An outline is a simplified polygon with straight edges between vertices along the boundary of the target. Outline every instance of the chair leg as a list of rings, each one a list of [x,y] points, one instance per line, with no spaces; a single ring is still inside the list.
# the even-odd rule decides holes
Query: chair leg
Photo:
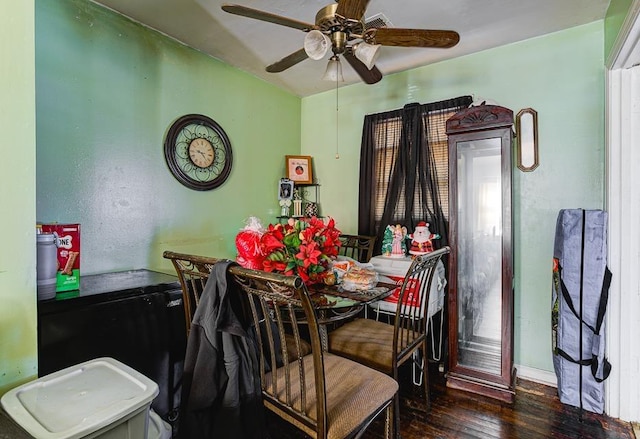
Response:
[[[428,366],[429,368],[428,355],[428,348],[426,340],[424,340],[422,348],[422,383],[424,387],[425,403],[425,408],[428,413],[430,409],[430,394],[429,377],[429,373]]]
[[[426,343],[424,343],[422,348],[413,352],[412,357],[412,380],[414,385],[418,387],[423,387],[423,391],[425,398],[425,408],[428,413],[430,406],[430,395],[428,379],[428,359],[426,354],[427,350]]]
[[[421,359],[419,350],[417,350],[412,353],[412,381],[415,386],[422,386],[423,381],[424,367],[424,355]]]
[[[400,430],[400,393],[399,389],[394,398],[394,402],[389,407],[393,406],[392,413],[392,432],[391,437],[395,439],[401,439]]]
[[[400,436],[393,436],[396,434],[394,426],[394,411],[395,413],[394,407],[395,403],[390,403],[387,407],[385,411],[385,430],[384,435],[385,439],[395,439]]]

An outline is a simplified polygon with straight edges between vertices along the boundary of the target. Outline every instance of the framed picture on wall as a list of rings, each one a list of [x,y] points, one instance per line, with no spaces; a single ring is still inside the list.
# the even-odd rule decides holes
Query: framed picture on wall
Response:
[[[294,182],[289,179],[284,178],[280,180],[279,186],[278,199],[281,200],[291,200],[293,197],[294,186]]]
[[[286,155],[286,177],[296,183],[301,184],[313,184],[312,165],[312,156],[300,156]]]

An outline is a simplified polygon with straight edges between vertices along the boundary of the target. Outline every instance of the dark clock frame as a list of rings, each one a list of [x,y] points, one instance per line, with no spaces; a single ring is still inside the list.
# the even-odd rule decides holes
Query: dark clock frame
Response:
[[[180,183],[191,189],[199,191],[206,191],[214,189],[222,185],[229,177],[233,161],[231,143],[227,135],[220,125],[209,117],[199,114],[188,114],[177,119],[170,127],[167,133],[164,144],[164,156],[171,173]],[[199,168],[190,158],[188,152],[189,143],[185,140],[191,141],[197,138],[205,138],[211,143],[218,156],[224,151],[222,162],[217,156],[208,168]],[[202,180],[193,178],[184,168],[186,164],[193,170],[198,172],[207,173],[213,177]],[[178,152],[182,153],[184,161],[181,166],[176,157]],[[189,127],[204,127],[203,131],[190,131]],[[204,134],[211,133],[216,137]],[[178,151],[179,147],[185,151]],[[180,139],[186,136],[186,140]]]

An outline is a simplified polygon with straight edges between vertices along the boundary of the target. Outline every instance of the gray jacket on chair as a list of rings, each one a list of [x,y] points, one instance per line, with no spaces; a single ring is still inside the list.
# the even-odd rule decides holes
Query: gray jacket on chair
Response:
[[[180,437],[192,439],[267,438],[265,425],[258,362],[258,351],[255,340],[248,330],[248,325],[242,321],[242,291],[229,279],[227,271],[232,261],[218,262],[212,270],[195,313],[188,339],[184,368],[180,424]]]

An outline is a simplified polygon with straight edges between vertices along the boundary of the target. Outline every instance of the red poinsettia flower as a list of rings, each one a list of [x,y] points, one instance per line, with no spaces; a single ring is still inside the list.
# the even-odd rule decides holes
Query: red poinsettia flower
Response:
[[[266,258],[263,262],[263,267],[264,271],[271,272],[285,272],[287,265],[287,263],[282,261],[275,261],[267,259]]]
[[[332,274],[329,265],[332,259],[337,255],[340,244],[339,237],[341,232],[335,227],[335,222],[332,218],[325,224],[323,220],[316,217],[297,219],[291,218],[284,224],[270,224],[260,237],[257,250],[260,254],[260,258],[254,261],[262,264],[262,269],[269,272],[276,272],[288,275],[298,275],[307,284],[322,282],[325,277]]]
[[[242,262],[250,260],[254,264],[266,271],[280,273],[290,276],[298,275],[307,284],[322,282],[326,276],[333,274],[329,266],[331,260],[337,256],[340,245],[340,231],[335,226],[335,221],[330,218],[326,225],[322,219],[315,217],[297,219],[292,217],[284,224],[271,224],[256,238],[256,245],[252,246],[245,245],[241,249],[236,238],[236,247],[238,247],[238,262],[244,266]],[[260,255],[250,256],[250,249],[254,249]]]
[[[280,239],[268,232],[263,235],[261,239],[260,246],[264,254],[269,254],[277,250],[285,247],[285,246],[281,239]]]
[[[298,276],[300,276],[302,280],[305,284],[309,284],[311,283],[311,279],[307,272],[303,267],[299,267],[297,271]]]
[[[322,255],[322,251],[318,250],[318,244],[314,241],[312,241],[307,244],[301,244],[299,249],[299,253],[296,254],[296,258],[303,261],[303,266],[306,268],[313,264],[316,265],[320,263],[318,258]]]

